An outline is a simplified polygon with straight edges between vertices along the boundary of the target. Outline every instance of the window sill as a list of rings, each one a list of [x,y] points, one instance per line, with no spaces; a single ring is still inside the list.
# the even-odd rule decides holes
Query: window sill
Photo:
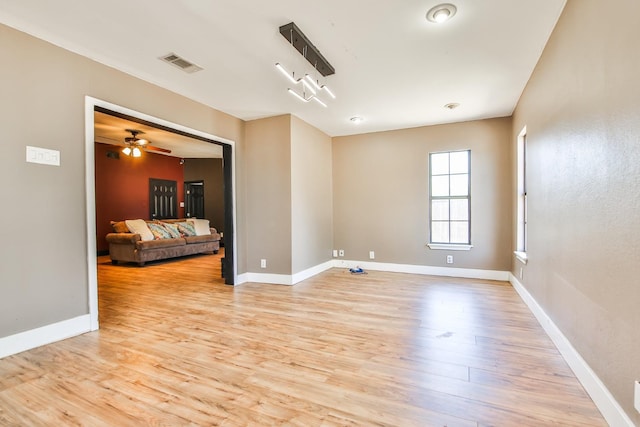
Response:
[[[456,244],[440,244],[430,243],[426,245],[431,249],[434,250],[443,250],[464,251],[469,251],[473,246],[474,245]]]
[[[514,251],[514,253],[517,259],[521,262],[526,265],[528,261],[527,253],[526,252]]]

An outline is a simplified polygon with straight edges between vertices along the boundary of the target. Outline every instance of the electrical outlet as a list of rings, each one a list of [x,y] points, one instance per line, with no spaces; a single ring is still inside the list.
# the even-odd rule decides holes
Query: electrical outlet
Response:
[[[453,256],[451,255],[447,255],[446,259],[446,263],[449,264],[453,264]]]
[[[640,383],[639,381],[635,381],[634,401],[634,406],[637,411],[640,412]]]
[[[261,268],[265,268],[267,267],[267,263],[266,259],[261,259],[260,264]]]
[[[375,259],[375,255],[374,251],[370,251],[369,254],[369,259],[373,259],[371,260]]]
[[[335,249],[331,252],[333,253],[333,257],[337,257],[338,255],[338,251],[339,250]]]
[[[345,255],[345,251],[342,249],[341,249],[337,252],[339,252],[339,256],[342,257],[346,256]]]

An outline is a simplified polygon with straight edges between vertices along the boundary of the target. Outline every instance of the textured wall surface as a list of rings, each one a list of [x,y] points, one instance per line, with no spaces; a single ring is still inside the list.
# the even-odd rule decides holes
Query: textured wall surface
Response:
[[[640,378],[640,288],[638,284],[640,243],[637,233],[640,228],[640,142],[640,57],[638,53],[640,3],[626,0],[610,0],[605,7],[597,0],[569,0],[555,30],[515,112],[513,141],[526,124],[528,151],[527,174],[528,191],[529,263],[525,266],[514,260],[513,271],[515,276],[523,268],[523,283],[635,422],[640,426],[640,416],[633,408],[633,381]]]

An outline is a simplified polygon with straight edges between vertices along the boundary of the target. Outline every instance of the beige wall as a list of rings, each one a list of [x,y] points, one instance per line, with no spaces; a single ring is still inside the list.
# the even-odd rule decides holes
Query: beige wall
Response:
[[[247,229],[248,242],[247,253],[247,261],[248,271],[256,273],[281,274],[290,275],[292,270],[291,257],[291,212],[291,115],[285,115],[247,122],[245,127],[246,135]],[[260,266],[260,259],[267,259],[267,268],[263,270]]]
[[[369,251],[375,251],[376,262],[432,266],[446,266],[446,255],[454,255],[453,267],[508,271],[510,267],[511,225],[510,142],[511,122],[510,118],[504,118],[438,126],[434,126],[333,138],[334,247],[345,250],[345,260],[368,260]],[[433,151],[471,149],[472,247],[470,251],[431,250],[427,247],[428,239],[428,154]]]
[[[84,96],[88,95],[154,116],[226,138],[237,141],[238,240],[239,272],[246,271],[243,207],[243,122],[237,119],[147,83],[4,26],[0,25],[0,48],[5,66],[0,67],[0,136],[0,179],[4,184],[2,223],[15,225],[0,228],[0,239],[5,243],[0,260],[0,337],[6,336],[75,317],[88,313],[88,283],[86,235],[85,142]],[[25,162],[25,149],[28,144],[61,151],[61,167],[44,166]]]
[[[294,274],[331,260],[333,216],[332,199],[332,160],[331,151],[332,147],[331,138],[322,132],[292,115],[291,126],[291,181],[292,237],[292,273]]]
[[[569,0],[554,32],[515,112],[512,142],[523,125],[528,129],[528,160],[527,167],[529,218],[528,264],[524,266],[518,261],[513,261],[514,276],[524,267],[524,285],[608,388],[636,424],[640,426],[640,416],[633,408],[633,381],[640,379],[640,265],[637,260],[640,249],[640,200],[638,186],[640,179],[640,59],[638,54],[640,2],[625,0],[600,1],[595,0]]]

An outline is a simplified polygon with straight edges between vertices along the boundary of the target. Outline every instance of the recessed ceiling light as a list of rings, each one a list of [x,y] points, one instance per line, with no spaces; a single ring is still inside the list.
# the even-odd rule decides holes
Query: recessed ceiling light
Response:
[[[455,109],[461,105],[458,103],[449,103],[444,105],[444,108],[451,110]]]
[[[356,124],[357,124],[361,123],[364,119],[362,117],[358,116],[355,116],[350,118],[350,121]]]
[[[428,21],[435,23],[442,23],[452,18],[456,13],[457,9],[454,5],[450,4],[442,4],[435,6],[428,11],[426,17]]]

